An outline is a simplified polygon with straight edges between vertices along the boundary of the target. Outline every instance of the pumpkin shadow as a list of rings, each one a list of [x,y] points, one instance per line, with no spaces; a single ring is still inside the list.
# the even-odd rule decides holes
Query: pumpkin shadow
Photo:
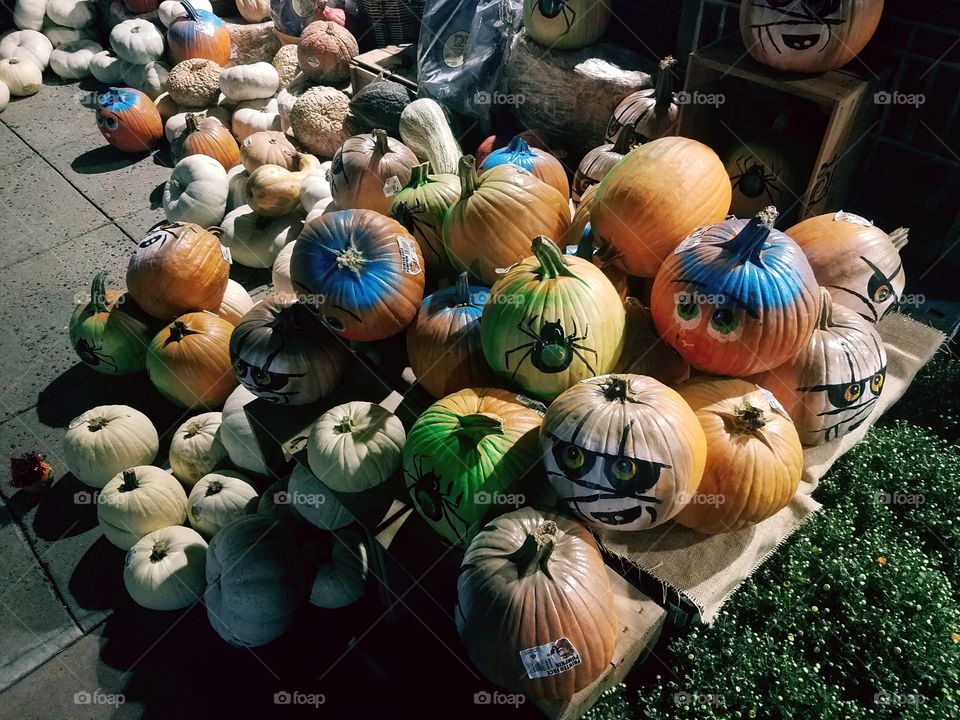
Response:
[[[115,171],[136,163],[147,156],[150,152],[134,153],[124,153],[111,145],[107,144],[84,152],[71,161],[71,169],[80,174],[100,174]]]
[[[39,538],[49,542],[56,542],[62,539],[82,534],[97,526],[96,495],[97,491],[83,484],[73,474],[68,473],[55,482],[48,492],[42,495],[33,519],[33,530]]]
[[[167,143],[162,143],[161,145],[153,155],[152,159],[154,164],[166,168],[173,168],[176,163],[172,150]]]
[[[150,202],[150,209],[157,209],[162,206],[164,190],[166,183],[159,183],[150,194],[149,198]]]
[[[123,583],[123,572],[125,553],[101,536],[91,545],[78,562],[68,582],[68,589],[72,596],[80,607],[87,610],[107,610],[119,608],[130,602]],[[95,504],[89,505],[96,514]]]

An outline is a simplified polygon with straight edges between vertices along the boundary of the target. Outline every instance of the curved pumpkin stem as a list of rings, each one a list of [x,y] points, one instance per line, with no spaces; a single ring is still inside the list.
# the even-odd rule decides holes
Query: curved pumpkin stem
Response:
[[[528,535],[521,546],[505,558],[513,562],[517,567],[518,578],[524,578],[539,570],[552,579],[548,564],[550,558],[553,551],[559,529],[555,521],[549,520],[542,523]]]
[[[655,86],[655,103],[654,110],[655,116],[659,119],[665,117],[671,104],[673,103],[673,93],[674,81],[671,69],[677,62],[672,56],[668,56],[659,63],[659,70]]]
[[[632,148],[632,143],[637,123],[634,121],[622,127],[618,135],[611,151],[622,156],[627,154]]]
[[[189,0],[180,0],[180,4],[185,10],[189,19],[195,22],[201,21],[199,15],[196,9]]]
[[[465,270],[457,278],[455,286],[455,307],[463,307],[472,305],[469,284],[469,273]]]
[[[576,257],[593,262],[593,258],[595,253],[595,247],[594,238],[592,230],[592,225],[588,224],[585,228],[577,245],[577,249],[575,253]]]
[[[188,133],[196,132],[199,128],[199,124],[201,119],[198,114],[190,113],[185,115],[185,132]]]
[[[562,253],[556,244],[546,236],[540,235],[533,239],[532,246],[532,253],[541,264],[542,278],[577,277],[575,273],[569,268]]]
[[[92,311],[96,314],[107,312],[109,309],[106,302],[106,285],[107,271],[100,271],[94,278],[91,284],[91,295],[90,304]]]
[[[909,228],[901,227],[892,231],[889,235],[890,240],[899,253],[909,242]]]
[[[471,155],[463,155],[459,162],[459,175],[461,187],[461,199],[465,199],[474,193],[479,185],[477,172],[475,166],[475,158]]]
[[[748,223],[734,238],[719,245],[722,249],[730,251],[736,254],[739,263],[752,262],[757,265],[762,265],[760,254],[778,216],[778,212],[775,207],[769,206],[759,212],[757,216],[751,219]]]
[[[390,151],[388,139],[388,136],[385,130],[381,128],[375,128],[372,132],[374,139],[374,146],[375,152],[381,156],[387,155]]]
[[[492,434],[503,434],[504,431],[502,419],[498,416],[489,413],[477,412],[459,418],[460,429],[469,433],[479,438]]]
[[[122,471],[122,476],[123,484],[120,489],[123,492],[131,491],[137,489],[139,486],[139,482],[134,469],[130,468]]]
[[[820,287],[820,311],[818,317],[818,328],[825,331],[833,326],[832,313],[832,298],[828,290],[824,287]]]
[[[517,135],[511,140],[506,149],[506,152],[517,155],[535,155],[526,141],[521,136]]]

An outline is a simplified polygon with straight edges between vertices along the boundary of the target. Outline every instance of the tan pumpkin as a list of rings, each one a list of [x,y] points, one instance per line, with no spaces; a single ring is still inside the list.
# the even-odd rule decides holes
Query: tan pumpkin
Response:
[[[233,325],[236,326],[240,319],[254,306],[254,302],[244,287],[236,281],[231,279],[228,282],[221,305],[216,312],[216,314]]]
[[[606,130],[606,142],[615,143],[624,132],[630,135],[630,145],[642,144],[674,133],[679,119],[679,109],[676,97],[673,92],[673,66],[677,63],[673,57],[668,56],[661,61],[654,88],[640,90],[629,95],[616,107]],[[627,131],[627,125],[633,128]]]
[[[297,152],[291,170],[275,165],[262,165],[251,172],[245,187],[245,198],[249,206],[262,216],[275,217],[290,213],[299,208],[301,183],[307,175],[320,169],[322,163],[312,155]]]
[[[296,163],[295,159],[298,151],[285,133],[277,131],[262,131],[253,133],[245,138],[240,145],[240,152],[241,162],[245,170],[251,173],[262,165],[273,165],[280,166],[288,170],[293,170]]]
[[[225,170],[229,170],[240,162],[240,152],[232,133],[220,121],[213,117],[200,118],[196,115],[188,114],[185,119],[186,129],[174,143],[173,148],[174,155],[178,161],[190,155],[203,154],[218,160]]]
[[[588,188],[601,182],[606,175],[623,157],[632,148],[633,132],[636,123],[631,123],[626,127],[624,132],[619,133],[615,142],[602,145],[588,152],[581,161],[574,176],[571,192],[571,196],[575,206],[580,204],[583,194]]]
[[[372,133],[357,135],[346,140],[333,156],[330,177],[332,197],[340,209],[368,209],[389,215],[394,195],[410,181],[414,167],[420,164],[416,156],[408,147],[398,140],[388,137],[385,130],[375,129]]]
[[[306,26],[301,34],[298,46],[298,60],[300,68],[306,76],[317,81],[330,82],[340,82],[350,77],[350,62],[359,52],[357,41],[351,32],[337,23],[326,21],[315,21]]]

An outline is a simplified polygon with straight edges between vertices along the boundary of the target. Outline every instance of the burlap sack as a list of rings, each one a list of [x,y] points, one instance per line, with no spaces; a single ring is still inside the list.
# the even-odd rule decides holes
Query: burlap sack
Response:
[[[671,523],[640,533],[600,532],[599,539],[608,551],[635,565],[690,601],[698,608],[703,622],[711,623],[726,600],[783,542],[821,507],[810,494],[835,461],[861,439],[880,416],[901,397],[921,367],[930,359],[946,339],[942,333],[900,314],[890,314],[878,326],[888,357],[887,375],[883,392],[870,417],[857,431],[823,445],[805,450],[805,469],[799,492],[785,509],[758,525],[736,532],[713,536],[707,536]]]

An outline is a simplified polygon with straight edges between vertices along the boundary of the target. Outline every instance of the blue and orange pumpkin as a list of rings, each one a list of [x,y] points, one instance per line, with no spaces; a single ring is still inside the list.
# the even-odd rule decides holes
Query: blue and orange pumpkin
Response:
[[[176,63],[195,58],[204,58],[225,66],[230,59],[232,50],[230,34],[222,20],[211,12],[193,7],[189,0],[179,0],[186,11],[186,15],[178,17],[169,27],[167,37],[172,59]]]
[[[122,151],[136,153],[149,151],[159,143],[163,136],[163,123],[158,110],[152,100],[142,92],[131,88],[120,88],[112,87],[98,97],[96,108],[96,122],[101,133],[110,144]]]
[[[324,214],[306,223],[291,257],[291,282],[302,303],[318,315],[332,331],[350,340],[367,341],[383,339],[401,332],[413,319],[423,299],[424,281],[424,262],[419,246],[407,230],[397,221],[370,210],[348,210]]]
[[[519,135],[514,137],[506,147],[493,151],[485,157],[480,166],[481,171],[485,171],[497,166],[505,164],[511,164],[530,172],[544,182],[554,187],[565,197],[570,197],[570,187],[566,172],[562,164],[555,156],[544,150],[537,148],[533,148]]]
[[[701,371],[723,375],[743,376],[773,368],[794,357],[808,341],[816,325],[819,306],[819,289],[811,267],[799,246],[786,235],[772,228],[776,215],[775,208],[768,208],[751,220],[730,219],[698,229],[684,240],[664,262],[655,279],[651,300],[651,309],[658,333],[693,366]]]

